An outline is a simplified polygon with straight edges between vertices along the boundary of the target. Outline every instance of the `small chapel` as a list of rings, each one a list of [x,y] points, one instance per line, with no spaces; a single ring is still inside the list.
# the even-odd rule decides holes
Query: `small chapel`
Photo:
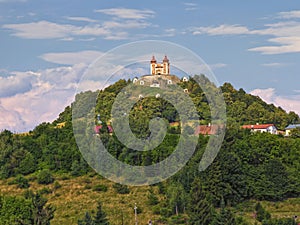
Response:
[[[163,63],[157,63],[157,59],[156,61],[155,56],[152,56],[152,58],[150,62],[150,67],[151,75],[166,75],[170,74],[170,65],[168,57],[167,58],[166,54],[162,62]]]

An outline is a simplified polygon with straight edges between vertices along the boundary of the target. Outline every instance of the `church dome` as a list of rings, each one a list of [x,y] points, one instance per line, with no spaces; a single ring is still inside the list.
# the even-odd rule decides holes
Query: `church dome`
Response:
[[[154,55],[153,57],[152,55],[151,63],[156,63],[157,62]]]
[[[169,60],[165,54],[165,58],[164,56],[163,62],[169,62]]]

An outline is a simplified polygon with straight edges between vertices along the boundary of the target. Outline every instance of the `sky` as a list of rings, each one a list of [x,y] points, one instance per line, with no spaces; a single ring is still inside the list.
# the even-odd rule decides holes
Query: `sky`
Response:
[[[219,83],[230,82],[237,89],[242,88],[247,92],[260,96],[264,100],[288,111],[294,111],[300,114],[300,2],[296,0],[278,1],[242,1],[232,0],[222,1],[210,0],[136,1],[138,0],[123,1],[119,0],[115,1],[94,0],[84,1],[74,0],[70,1],[60,0],[0,0],[0,130],[8,129],[14,132],[29,131],[42,122],[52,122],[73,100],[79,83],[85,71],[92,62],[106,52],[123,44],[144,40],[156,40],[169,41],[184,46],[199,55],[212,69]],[[90,82],[90,88],[96,88],[101,84]]]

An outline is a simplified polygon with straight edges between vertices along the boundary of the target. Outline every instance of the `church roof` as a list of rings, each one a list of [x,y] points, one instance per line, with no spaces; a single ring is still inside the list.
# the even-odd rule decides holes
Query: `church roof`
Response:
[[[152,56],[151,63],[156,63],[156,61],[155,56]]]
[[[166,54],[163,60],[163,62],[169,62],[169,58],[168,60],[167,56]]]

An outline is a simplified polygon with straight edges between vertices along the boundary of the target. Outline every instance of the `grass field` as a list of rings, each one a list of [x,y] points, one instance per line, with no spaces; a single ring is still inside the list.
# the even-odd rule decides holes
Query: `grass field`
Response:
[[[131,193],[127,194],[117,194],[113,187],[113,183],[94,174],[74,178],[67,175],[57,175],[56,180],[62,186],[56,189],[54,184],[46,185],[38,185],[33,176],[27,178],[30,179],[30,189],[35,191],[43,189],[51,193],[45,194],[47,201],[56,207],[55,216],[51,223],[53,225],[73,225],[77,224],[78,219],[82,218],[87,210],[92,214],[95,212],[98,199],[102,202],[104,211],[106,212],[112,225],[121,225],[123,219],[123,224],[128,225],[134,224],[134,204],[137,203],[137,205],[142,211],[138,216],[138,224],[146,225],[149,219],[156,220],[161,217],[158,215],[154,215],[150,207],[146,204],[149,186],[139,187],[129,187]],[[281,202],[269,202],[263,201],[262,204],[272,215],[275,218],[291,217],[297,214],[300,218],[300,198],[286,200]],[[253,214],[256,201],[247,201],[239,205],[233,209],[237,215],[245,217],[252,224],[256,223]],[[18,189],[15,185],[8,185],[10,179],[0,181],[0,195],[22,195],[26,189]],[[94,190],[94,187],[100,184],[109,187],[106,192]],[[157,194],[160,199],[164,196]],[[155,192],[157,193],[156,187],[153,187]]]

